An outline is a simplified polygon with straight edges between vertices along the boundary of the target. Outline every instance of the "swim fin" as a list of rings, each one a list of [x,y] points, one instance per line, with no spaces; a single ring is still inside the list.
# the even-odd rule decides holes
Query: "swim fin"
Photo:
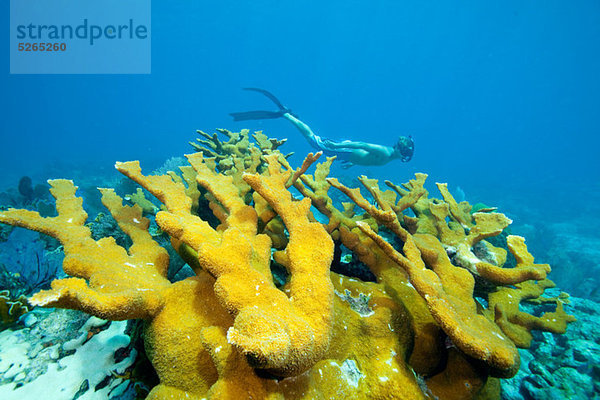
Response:
[[[281,110],[286,110],[288,109],[284,106],[282,104],[274,95],[266,90],[259,88],[247,87],[249,88],[243,88],[243,90],[251,91],[255,91],[260,93],[267,97],[268,98]]]
[[[242,89],[245,90],[259,92],[271,100],[279,109],[279,111],[266,111],[258,110],[254,111],[240,112],[230,113],[234,120],[235,121],[255,120],[268,119],[275,119],[281,117],[287,113],[293,115],[290,109],[284,106],[273,94],[266,90],[259,88],[248,87]]]
[[[258,120],[267,119],[273,119],[281,117],[286,112],[282,110],[280,111],[267,111],[258,110],[254,111],[250,111],[230,113],[234,121]]]

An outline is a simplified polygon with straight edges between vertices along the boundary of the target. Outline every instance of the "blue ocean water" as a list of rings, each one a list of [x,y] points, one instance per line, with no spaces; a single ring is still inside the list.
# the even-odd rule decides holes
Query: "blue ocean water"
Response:
[[[104,181],[118,176],[113,162],[139,159],[148,170],[161,166],[166,159],[193,151],[187,143],[196,137],[195,129],[211,132],[216,128],[263,130],[270,136],[289,139],[283,150],[296,152],[291,161],[297,165],[311,148],[286,120],[232,122],[228,112],[275,108],[266,98],[240,89],[249,86],[269,89],[319,134],[334,139],[360,140],[390,145],[401,135],[413,135],[416,153],[410,163],[393,162],[381,167],[334,168],[335,174],[366,175],[399,183],[409,181],[417,171],[428,173],[430,182],[447,182],[453,193],[464,193],[466,200],[496,206],[514,220],[514,232],[525,235],[535,256],[555,267],[554,280],[563,288],[600,299],[600,280],[589,281],[591,271],[599,272],[600,237],[600,3],[596,1],[499,2],[315,1],[261,1],[247,2],[152,2],[152,73],[147,75],[10,75],[8,68],[8,30],[0,31],[1,76],[0,118],[0,191],[15,187],[25,174],[37,182],[58,177]],[[9,2],[2,3],[1,26],[8,26]]]

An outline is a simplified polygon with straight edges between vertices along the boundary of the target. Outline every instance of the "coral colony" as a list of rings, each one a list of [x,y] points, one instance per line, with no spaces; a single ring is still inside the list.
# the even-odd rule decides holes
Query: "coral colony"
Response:
[[[374,179],[358,178],[365,189],[351,188],[328,176],[334,158],[317,163],[320,155],[310,154],[296,171],[277,148],[283,143],[257,132],[252,143],[247,129],[237,133],[219,130],[226,140],[200,132],[203,138],[193,145],[200,151],[187,156],[190,165],[164,175],[144,175],[138,161],[116,163],[116,168],[163,203],[159,212],[140,190],[127,206],[113,189],[100,189],[103,203],[133,243],[127,250],[110,237],[93,240],[75,183],[68,180],[50,180],[58,216],[42,217],[38,212],[15,209],[0,211],[0,222],[38,231],[56,238],[64,245],[64,270],[70,277],[53,280],[51,289],[37,292],[29,300],[32,305],[80,310],[106,320],[144,319],[145,350],[161,382],[151,390],[148,399],[312,399],[327,398],[368,399],[499,399],[499,379],[515,376],[521,362],[517,349],[532,345],[532,329],[563,334],[572,317],[562,309],[569,296],[543,297],[545,289],[555,286],[547,277],[551,267],[535,263],[522,238],[502,232],[512,221],[491,207],[473,212],[468,202],[457,203],[444,184],[437,184],[442,199],[431,198],[424,186],[427,175],[420,174],[402,186],[385,181],[389,189],[382,189]],[[167,280],[169,256],[148,231],[154,221],[170,238],[173,247],[195,272],[194,276],[174,282]],[[373,282],[330,271],[330,265],[356,264],[367,271]],[[541,304],[536,316],[519,310],[522,301]],[[287,274],[276,279],[272,271],[275,265],[285,267]],[[317,168],[311,176],[306,172],[315,163]],[[347,202],[332,201],[342,195]]]

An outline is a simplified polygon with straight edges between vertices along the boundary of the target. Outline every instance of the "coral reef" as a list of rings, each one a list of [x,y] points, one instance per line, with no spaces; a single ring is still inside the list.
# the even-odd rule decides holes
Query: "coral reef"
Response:
[[[257,145],[250,141],[250,137],[249,130],[244,129],[239,132],[231,132],[225,129],[217,129],[217,133],[211,135],[200,130],[196,132],[205,139],[196,138],[196,142],[190,142],[190,144],[197,152],[201,152],[207,156],[214,157],[216,161],[223,170],[228,169],[228,166],[235,165],[230,161],[239,160],[257,160],[257,155],[267,155],[276,150],[288,140],[282,139],[269,138],[260,131],[255,132],[252,136],[255,140]],[[226,142],[219,139],[218,132],[227,138]],[[284,156],[286,159],[294,153],[290,153]]]
[[[225,142],[202,132],[200,152],[187,156],[190,166],[162,175],[144,175],[138,162],[117,163],[115,167],[158,199],[163,205],[154,220],[170,237],[172,245],[196,274],[174,283],[167,278],[169,255],[149,234],[150,222],[139,205],[127,206],[112,189],[100,189],[103,203],[132,244],[127,250],[110,237],[96,238],[85,224],[87,217],[72,181],[64,180],[49,181],[59,215],[47,218],[34,211],[12,209],[0,212],[0,222],[32,229],[56,237],[65,248],[64,270],[70,277],[53,281],[51,289],[36,293],[29,301],[36,306],[77,309],[107,320],[145,319],[144,346],[160,380],[147,398],[238,399],[398,398],[499,399],[499,378],[511,377],[520,369],[519,347],[531,346],[533,329],[563,334],[573,318],[563,310],[568,295],[543,296],[553,283],[546,278],[551,267],[535,263],[522,238],[508,235],[506,248],[492,245],[487,239],[500,234],[512,221],[487,206],[474,213],[467,202],[456,202],[444,184],[437,184],[443,199],[430,198],[424,186],[427,177],[424,173],[402,186],[385,181],[390,190],[381,190],[376,180],[359,177],[368,195],[328,177],[333,157],[317,165],[313,176],[306,173],[321,155],[309,155],[295,171],[276,148],[283,143],[256,132],[257,147],[250,143],[248,131],[237,133],[220,130],[230,139]],[[343,273],[345,261],[338,257],[345,252],[363,264],[375,281],[370,283],[329,270],[333,260]],[[273,265],[284,266],[288,275],[281,288],[270,270]],[[545,311],[528,314],[519,309],[520,302],[536,303]],[[340,205],[332,201],[329,189],[336,188],[351,201]],[[514,267],[505,266],[509,252],[517,261]],[[296,199],[290,190],[292,185],[303,197]]]

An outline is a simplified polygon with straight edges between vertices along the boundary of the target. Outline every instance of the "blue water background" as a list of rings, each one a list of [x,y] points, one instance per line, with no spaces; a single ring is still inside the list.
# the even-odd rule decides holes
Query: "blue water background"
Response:
[[[2,59],[0,189],[16,185],[20,176],[29,175],[35,178],[117,175],[112,170],[115,161],[138,159],[149,169],[159,166],[165,159],[192,151],[187,142],[195,138],[195,129],[263,129],[268,135],[289,139],[283,150],[296,152],[295,165],[310,148],[296,130],[284,120],[233,123],[227,113],[252,109],[274,109],[271,103],[259,94],[241,91],[241,87],[258,86],[272,91],[320,135],[338,139],[356,139],[391,145],[399,135],[411,134],[417,143],[414,159],[409,163],[394,162],[382,167],[356,167],[347,171],[335,170],[335,174],[367,175],[404,183],[416,172],[427,172],[431,182],[448,182],[453,191],[460,186],[469,201],[498,205],[513,217],[525,213],[542,220],[600,215],[600,138],[600,3],[596,1],[496,2],[312,1],[152,2],[152,73],[148,75],[8,75],[8,58]],[[0,58],[8,54],[8,31],[0,31]],[[3,2],[2,26],[8,26],[8,2]]]

